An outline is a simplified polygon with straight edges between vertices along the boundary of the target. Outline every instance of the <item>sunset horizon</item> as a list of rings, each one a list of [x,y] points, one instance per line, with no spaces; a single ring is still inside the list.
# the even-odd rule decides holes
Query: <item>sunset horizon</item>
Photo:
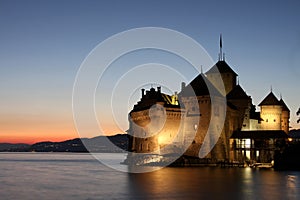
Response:
[[[43,200],[64,199],[80,200],[85,199],[116,199],[120,200],[169,199],[179,200],[200,199],[300,199],[300,25],[300,0],[276,1],[164,0],[99,0],[0,0],[0,172],[1,182],[0,195],[1,199]]]

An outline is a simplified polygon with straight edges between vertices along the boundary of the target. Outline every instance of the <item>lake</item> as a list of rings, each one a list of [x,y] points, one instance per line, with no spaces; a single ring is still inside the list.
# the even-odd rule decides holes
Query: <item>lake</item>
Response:
[[[176,167],[165,168],[154,172],[139,174],[133,174],[117,171],[107,167],[96,160],[89,154],[67,153],[0,153],[0,179],[1,183],[0,192],[0,199],[94,199],[207,199],[300,199],[300,172],[294,171],[275,171],[271,169],[232,168],[204,167],[174,168]],[[113,161],[115,154],[106,154],[107,158]]]

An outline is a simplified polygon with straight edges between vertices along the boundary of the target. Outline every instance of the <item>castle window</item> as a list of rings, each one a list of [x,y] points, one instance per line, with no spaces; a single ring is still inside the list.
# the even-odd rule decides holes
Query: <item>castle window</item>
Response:
[[[276,122],[276,119],[274,119],[274,122]]]
[[[198,126],[197,124],[194,124],[194,130],[197,130]]]
[[[266,119],[266,122],[268,122],[268,119]]]

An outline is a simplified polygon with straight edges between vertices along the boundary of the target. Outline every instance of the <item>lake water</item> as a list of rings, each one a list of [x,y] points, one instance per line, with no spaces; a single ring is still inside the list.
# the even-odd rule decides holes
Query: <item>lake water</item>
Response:
[[[264,170],[245,168],[165,168],[154,172],[141,174],[131,174],[117,171],[109,168],[101,164],[89,154],[55,153],[0,153],[0,199],[93,199],[206,199],[300,199],[300,172],[290,171],[284,171]],[[107,157],[113,160],[114,154],[107,154]]]

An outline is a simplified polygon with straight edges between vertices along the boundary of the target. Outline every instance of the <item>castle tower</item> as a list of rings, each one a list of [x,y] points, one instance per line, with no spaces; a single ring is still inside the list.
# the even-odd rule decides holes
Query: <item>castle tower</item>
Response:
[[[288,135],[289,131],[289,125],[290,111],[286,104],[285,103],[281,97],[280,101],[279,101],[282,106],[282,110],[281,123],[281,129],[287,133]]]
[[[249,130],[250,128],[250,111],[251,109],[252,101],[251,97],[246,94],[246,93],[238,83],[226,96],[228,102],[229,102],[234,105],[237,109],[239,113],[238,129],[245,130]]]
[[[218,140],[214,148],[209,155],[205,158],[220,159],[228,158],[228,153],[226,148],[228,145],[225,136],[225,131],[222,131],[223,128],[224,127],[218,126],[218,120],[225,118],[225,113],[226,105],[225,101],[222,101],[224,97],[222,95],[212,84],[206,77],[202,72],[189,84],[186,87],[184,84],[182,90],[179,94],[180,104],[184,106],[186,113],[184,125],[184,140],[189,141],[194,138],[192,143],[187,150],[184,155],[198,157],[200,148],[201,148],[207,134],[211,139],[211,143],[214,139]],[[216,138],[212,137],[222,130],[220,138]],[[211,122],[214,126],[209,126]],[[214,104],[211,102],[215,102]]]
[[[260,106],[262,122],[261,120],[261,128],[264,130],[282,130],[281,120],[282,118],[282,106],[278,99],[275,96],[272,91],[264,98],[264,100],[258,105]]]
[[[178,104],[177,99],[169,95],[165,94],[161,92],[161,87],[157,87],[157,91],[153,88],[147,91],[144,89],[142,89],[142,97],[140,101],[135,105],[133,109],[129,114],[128,118],[129,122],[129,128],[128,132],[130,141],[128,149],[131,152],[142,153],[161,154],[165,154],[169,152],[175,152],[174,149],[163,148],[173,143],[172,148],[180,148],[181,142],[180,134],[177,133],[180,132],[181,119],[184,113],[184,109],[181,109]]]
[[[213,84],[224,96],[228,94],[236,85],[237,81],[237,75],[232,69],[225,61],[224,55],[222,55],[222,38],[220,35],[220,47],[219,60],[210,70],[206,72],[207,77]],[[225,93],[221,91],[223,87],[222,88],[222,84],[224,84]],[[223,79],[223,83],[219,81]],[[221,74],[221,78],[220,76]]]

